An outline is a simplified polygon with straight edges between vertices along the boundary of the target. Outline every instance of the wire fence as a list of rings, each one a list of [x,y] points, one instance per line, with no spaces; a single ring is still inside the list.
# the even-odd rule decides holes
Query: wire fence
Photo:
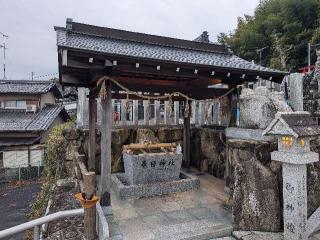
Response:
[[[42,162],[40,161],[38,162],[32,163],[32,165],[28,165],[24,164],[25,165],[19,165],[8,167],[6,167],[0,168],[0,182],[17,181],[26,180],[37,179],[41,178],[43,170]]]

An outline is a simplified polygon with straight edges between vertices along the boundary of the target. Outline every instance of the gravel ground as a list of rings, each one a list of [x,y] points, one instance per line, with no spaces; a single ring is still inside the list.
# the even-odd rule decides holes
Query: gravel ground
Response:
[[[64,239],[73,240],[80,239],[78,240],[84,239],[83,230],[83,216],[79,216],[77,217],[71,217],[52,222],[49,224],[48,231],[48,235],[47,239],[53,240]],[[80,203],[75,199],[74,194],[75,194],[74,187],[71,183],[65,186],[57,187],[53,197],[53,201],[50,209],[50,213],[58,212],[58,211],[74,209],[81,208]]]

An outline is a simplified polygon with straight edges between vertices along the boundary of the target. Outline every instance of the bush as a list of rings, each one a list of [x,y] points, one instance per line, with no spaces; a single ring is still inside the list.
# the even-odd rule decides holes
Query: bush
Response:
[[[42,217],[45,213],[47,206],[50,194],[56,180],[64,176],[65,170],[65,166],[66,150],[67,142],[63,135],[63,130],[70,128],[73,124],[73,122],[68,122],[62,124],[56,125],[51,131],[45,144],[44,163],[43,175],[44,179],[44,183],[40,192],[34,202],[31,204],[31,208],[28,217],[31,219]]]

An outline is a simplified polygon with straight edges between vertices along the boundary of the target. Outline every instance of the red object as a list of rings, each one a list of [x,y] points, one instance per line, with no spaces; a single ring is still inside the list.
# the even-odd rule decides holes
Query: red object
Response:
[[[298,69],[300,73],[306,74],[307,72],[308,74],[309,68],[308,66],[304,67]],[[315,65],[311,65],[310,67],[310,71],[314,70],[315,69]]]
[[[114,112],[114,121],[120,121],[120,116],[119,112]]]

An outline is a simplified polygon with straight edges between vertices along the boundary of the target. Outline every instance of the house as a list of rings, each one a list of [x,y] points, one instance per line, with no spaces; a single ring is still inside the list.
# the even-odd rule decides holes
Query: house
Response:
[[[61,105],[56,103],[56,100],[61,98],[62,96],[56,84],[51,81],[36,81],[14,80],[0,80],[0,168],[12,168],[30,166],[40,166],[43,160],[43,145],[47,138],[53,126],[66,121],[70,118],[67,113]]]

